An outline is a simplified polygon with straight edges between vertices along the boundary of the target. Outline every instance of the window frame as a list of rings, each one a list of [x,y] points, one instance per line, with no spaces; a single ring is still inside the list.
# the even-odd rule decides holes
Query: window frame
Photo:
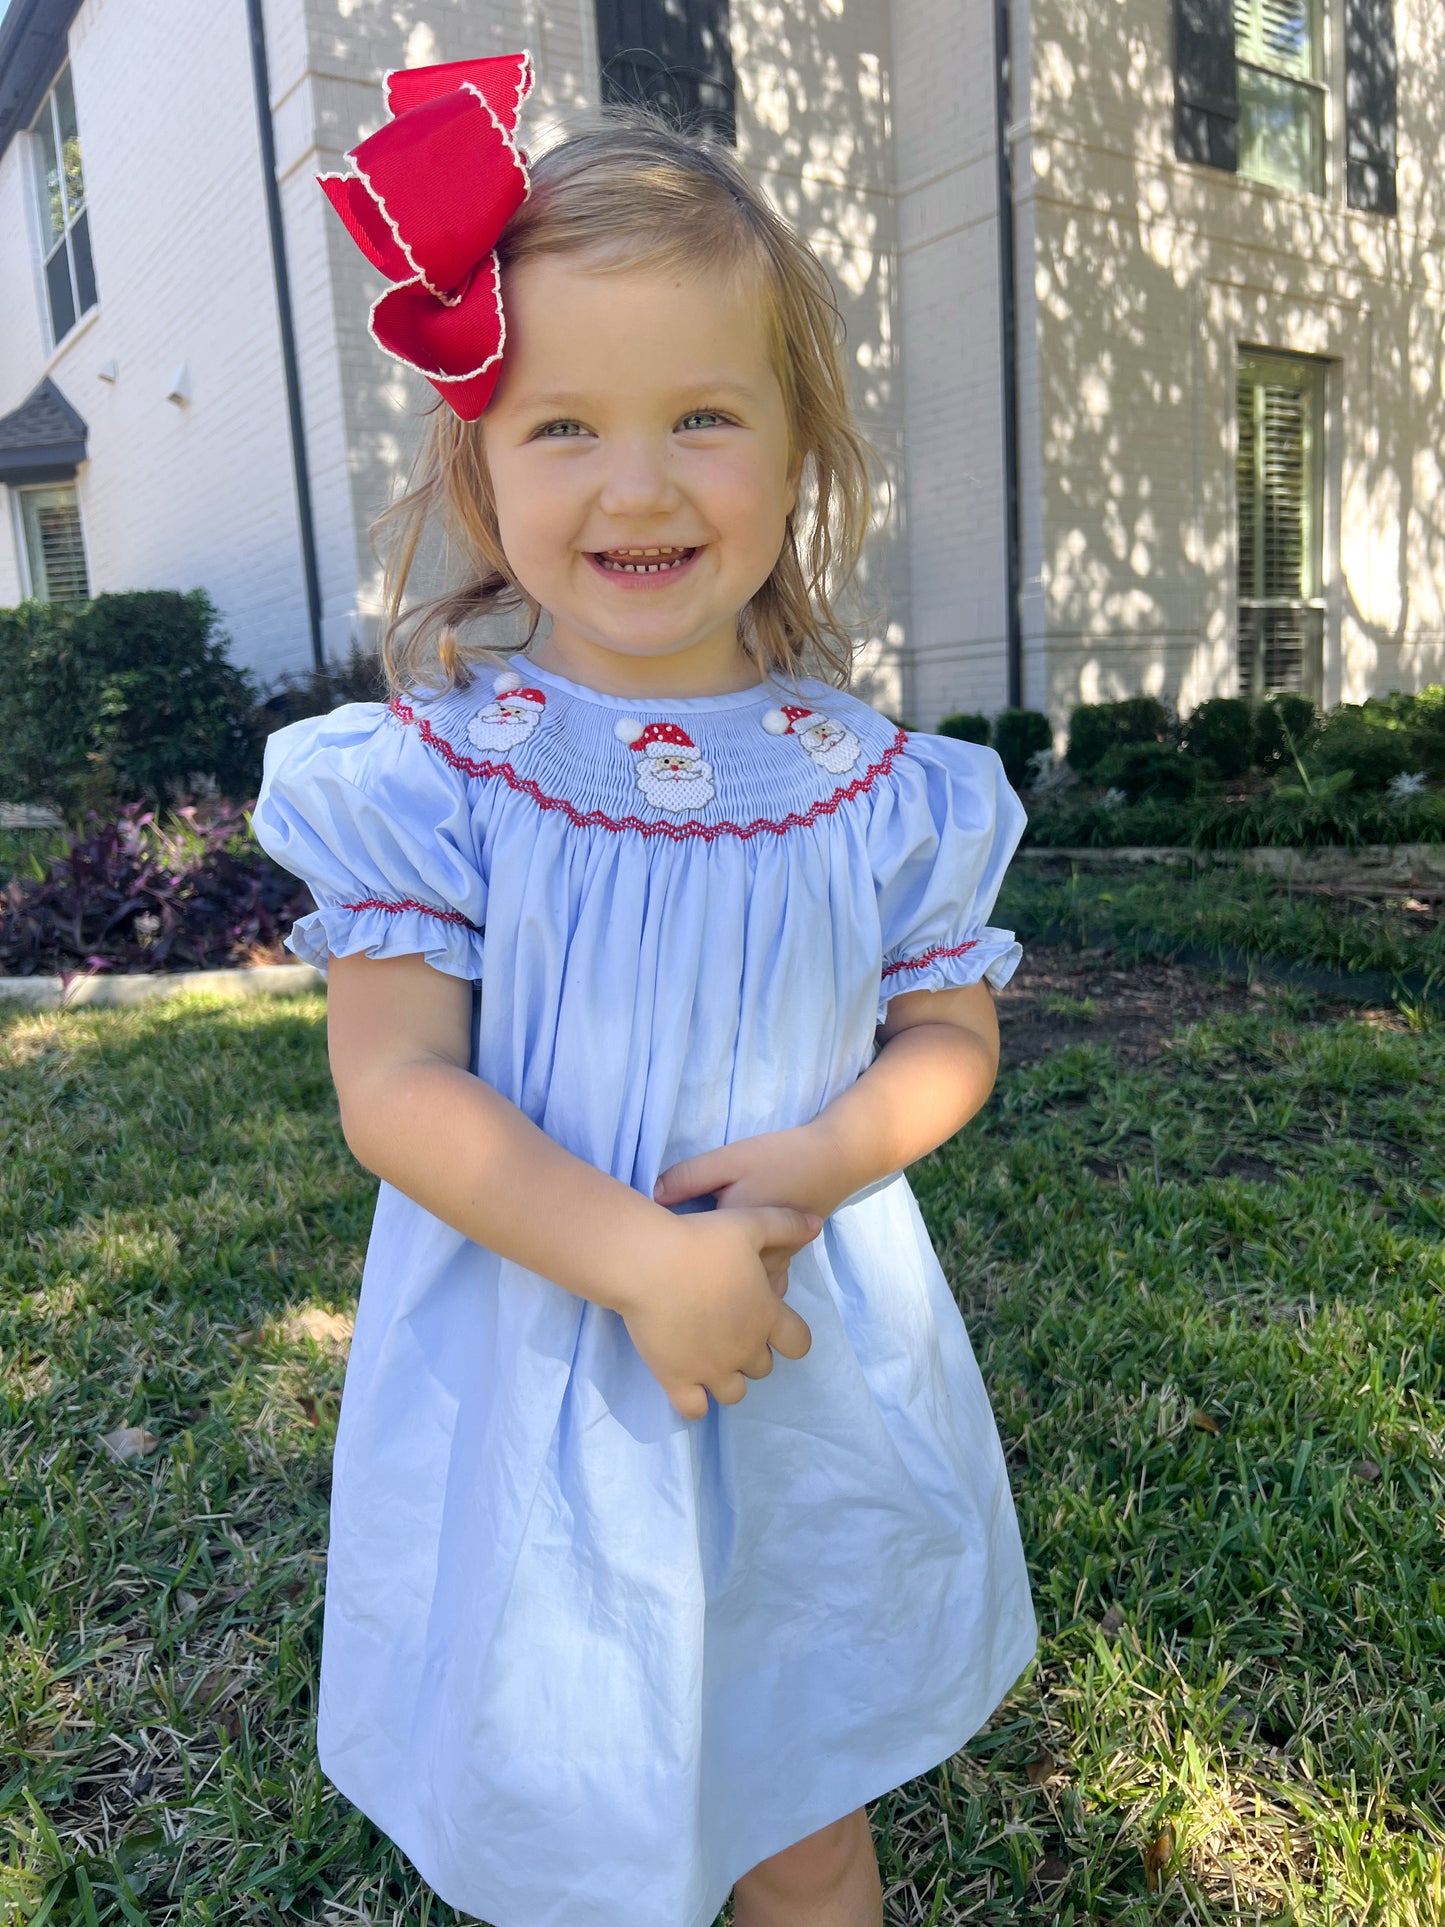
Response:
[[[34,205],[38,226],[39,270],[44,316],[53,354],[100,304],[90,231],[88,194],[86,190],[72,71],[68,59],[56,74],[28,128]],[[79,194],[73,213],[68,185],[59,93],[67,83],[74,124],[75,157]],[[63,331],[58,329],[51,285],[52,264],[63,254],[72,319]],[[82,230],[90,299],[82,306],[82,282],[77,260],[76,229]],[[61,230],[56,236],[48,163],[52,154],[56,164]]]
[[[1302,0],[1306,14],[1310,72],[1302,73],[1260,57],[1260,45],[1250,46],[1238,29],[1238,10],[1241,4],[1248,7],[1260,24],[1266,0],[1230,0],[1235,26],[1234,34],[1240,121],[1239,149],[1236,170],[1238,177],[1285,192],[1307,194],[1320,199],[1330,199],[1334,168],[1332,162],[1334,104],[1330,78],[1332,59],[1332,11],[1326,0]],[[1246,165],[1246,135],[1248,123],[1244,75],[1249,74],[1307,92],[1311,112],[1310,139],[1314,152],[1314,180],[1305,185],[1250,171]]]
[[[1276,693],[1289,684],[1270,685],[1264,673],[1269,660],[1263,630],[1273,613],[1296,614],[1308,628],[1308,640],[1302,653],[1299,692],[1322,704],[1331,642],[1330,576],[1337,565],[1329,532],[1332,416],[1331,387],[1333,360],[1240,340],[1236,346],[1235,366],[1234,613],[1235,684],[1238,693],[1248,698]],[[1308,398],[1302,413],[1304,487],[1300,504],[1304,593],[1298,596],[1246,595],[1241,579],[1241,519],[1244,505],[1239,496],[1238,396],[1241,383],[1250,378],[1256,397],[1273,375],[1275,386],[1290,388]],[[1264,492],[1256,477],[1254,549],[1257,581],[1264,551],[1263,534]],[[1259,624],[1248,687],[1244,672],[1244,630],[1251,617]],[[1256,466],[1263,460],[1264,445],[1256,439]]]
[[[73,478],[54,481],[12,484],[9,491],[14,501],[14,523],[23,597],[49,601],[58,600],[89,599],[91,595],[91,570],[77,483]],[[26,513],[26,498],[68,491],[74,503],[76,531],[85,583],[84,595],[78,598],[57,598],[48,594],[42,596],[36,582],[31,543],[31,532]]]

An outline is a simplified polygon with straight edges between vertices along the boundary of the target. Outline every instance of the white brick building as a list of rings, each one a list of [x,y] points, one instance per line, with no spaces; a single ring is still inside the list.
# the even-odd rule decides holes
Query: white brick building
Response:
[[[829,264],[844,312],[858,414],[893,479],[860,573],[869,694],[917,724],[1021,699],[1063,720],[1072,701],[1150,688],[1192,702],[1239,685],[1241,654],[1334,700],[1445,674],[1439,190],[1445,23],[1425,0],[814,0],[785,10],[766,0],[565,0],[0,0],[0,606],[38,589],[207,588],[221,609],[238,658],[268,680],[313,660],[309,552],[320,646],[334,657],[373,637],[380,581],[365,531],[405,466],[432,389],[370,344],[365,315],[379,284],[313,182],[379,121],[385,69],[529,48],[537,68],[523,142],[540,150],[574,105],[595,105],[624,63],[683,72],[679,94],[726,119],[742,157]],[[1346,160],[1393,85],[1399,46],[1398,209],[1352,207],[1392,156]],[[1014,66],[1004,169],[1000,167],[998,45],[1007,18]],[[280,302],[267,193],[269,136],[290,291]],[[300,436],[292,432],[283,318],[289,308]],[[1260,89],[1272,90],[1277,148],[1260,147]],[[1244,407],[1260,409],[1254,455],[1238,441]],[[1379,56],[1360,105],[1360,35]],[[258,113],[256,44],[267,63],[266,113]],[[1017,544],[1010,549],[1009,477],[1017,475]],[[1012,219],[1012,249],[1000,250],[1000,204]]]

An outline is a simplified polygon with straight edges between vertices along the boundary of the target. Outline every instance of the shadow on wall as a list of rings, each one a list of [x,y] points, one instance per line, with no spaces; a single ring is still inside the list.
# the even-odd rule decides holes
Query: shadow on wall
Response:
[[[1343,138],[1336,133],[1324,199],[1175,160],[1170,7],[1094,7],[1081,0],[1048,0],[1034,7],[1034,93],[1018,168],[1020,195],[1032,194],[1036,219],[1035,285],[1041,390],[1025,478],[1043,476],[1039,520],[1023,571],[1038,584],[1026,697],[1062,720],[1071,704],[1142,692],[1176,697],[1183,708],[1235,689],[1235,365],[1239,344],[1328,358],[1333,446],[1327,451],[1337,541],[1325,544],[1326,584],[1346,662],[1327,693],[1331,700],[1428,682],[1445,668],[1445,416],[1437,241],[1445,210],[1441,170],[1421,161],[1445,147],[1445,41],[1435,9],[1399,6],[1399,219],[1348,209],[1334,173]]]

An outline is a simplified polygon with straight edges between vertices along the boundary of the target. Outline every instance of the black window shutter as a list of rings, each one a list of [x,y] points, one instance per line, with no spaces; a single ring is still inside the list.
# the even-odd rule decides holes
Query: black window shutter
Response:
[[[1354,208],[1386,214],[1396,213],[1396,87],[1397,65],[1393,0],[1345,0],[1346,156],[1347,203]]]
[[[1231,171],[1238,171],[1238,118],[1237,77],[1232,0],[1174,0],[1175,48],[1175,152],[1179,158]]]
[[[730,45],[728,0],[620,0],[595,0],[603,104],[638,101],[660,111],[665,117],[735,145],[735,78]]]

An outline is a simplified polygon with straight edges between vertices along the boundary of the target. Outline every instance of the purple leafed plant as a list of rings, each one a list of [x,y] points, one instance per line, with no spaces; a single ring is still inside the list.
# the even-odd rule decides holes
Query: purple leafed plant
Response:
[[[72,832],[41,878],[11,877],[0,894],[0,974],[138,973],[290,961],[280,942],[294,920],[316,907],[305,886],[270,860],[251,839],[244,808],[217,799],[177,806],[161,824],[155,811],[140,804],[124,806],[112,820],[89,813],[82,829]]]

